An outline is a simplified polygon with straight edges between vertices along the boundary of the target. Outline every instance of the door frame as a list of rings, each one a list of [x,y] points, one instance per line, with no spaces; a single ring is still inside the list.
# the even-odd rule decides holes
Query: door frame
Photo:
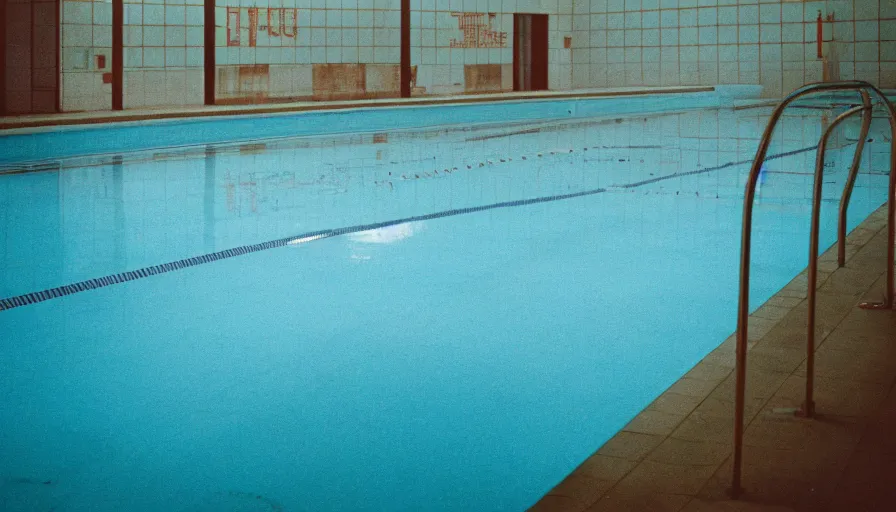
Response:
[[[548,64],[549,48],[549,15],[542,13],[514,13],[512,50],[513,54],[513,91],[522,91],[522,84],[520,55],[519,40],[518,36],[522,17],[526,16],[531,17],[532,23],[531,40],[530,38],[532,60],[531,64],[532,68],[532,91],[547,90],[549,82],[548,77],[549,68]]]
[[[511,47],[512,55],[513,92],[520,91],[520,83],[521,79],[520,74],[520,50],[517,44],[520,27],[521,13],[513,13],[513,35]]]
[[[549,82],[548,78],[549,68],[549,15],[545,14],[533,15],[532,66],[532,91],[549,90]]]
[[[7,12],[7,0],[0,0],[0,116],[6,116],[6,98],[7,94],[6,89],[6,26],[8,21]]]
[[[111,84],[112,100],[111,109],[119,111],[124,109],[123,72],[124,72],[123,57],[124,5],[123,0],[112,0],[112,44],[111,67],[112,82]]]

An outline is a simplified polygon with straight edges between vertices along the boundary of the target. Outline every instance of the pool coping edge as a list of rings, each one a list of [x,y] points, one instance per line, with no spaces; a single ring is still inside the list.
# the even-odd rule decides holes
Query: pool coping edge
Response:
[[[265,104],[257,107],[238,108],[228,105],[218,105],[205,108],[181,109],[135,112],[130,114],[114,114],[110,111],[102,111],[93,115],[89,113],[82,117],[76,117],[40,120],[0,121],[0,136],[13,135],[15,130],[63,126],[74,126],[174,119],[282,114],[322,112],[359,109],[455,105],[517,101],[552,101],[556,100],[608,98],[616,97],[716,92],[716,86],[683,86],[651,89],[565,92],[549,93],[510,93],[502,95],[490,94],[486,95],[444,96],[428,98],[396,98],[387,100],[304,103]]]
[[[677,475],[668,475],[668,492],[663,496],[686,498],[675,510],[683,508],[690,500],[702,497],[718,471],[731,465],[733,418],[718,410],[728,411],[733,403],[732,383],[735,364],[735,333],[731,335],[658,396],[612,437],[531,507],[532,511],[558,511],[581,512],[602,502],[614,493],[656,494],[656,490],[631,485],[631,475],[645,466],[656,465],[667,471],[671,466],[682,471]],[[804,269],[786,285],[756,309],[750,316],[748,351],[767,357],[757,364],[752,357],[748,363],[748,386],[754,386],[759,379],[766,388],[758,396],[748,392],[745,427],[763,413],[782,414],[778,409],[769,409],[769,403],[787,379],[799,373],[805,365],[805,342],[783,357],[794,367],[780,366],[768,354],[788,348],[766,346],[781,333],[774,332],[795,312],[804,320],[806,306],[807,270]],[[873,212],[848,235],[846,269],[875,273],[871,288],[856,295],[867,296],[885,272],[885,264],[871,269],[856,269],[848,264],[876,239],[886,238],[887,208],[885,204]],[[830,280],[838,269],[836,243],[819,257],[818,288],[820,296],[830,291]],[[669,443],[705,445],[672,464],[665,463],[654,454]],[[817,326],[822,330],[816,345],[816,351],[837,326]],[[841,323],[855,306],[848,307],[836,324]],[[803,320],[801,339],[805,340],[805,324]],[[657,472],[651,466],[646,473]]]

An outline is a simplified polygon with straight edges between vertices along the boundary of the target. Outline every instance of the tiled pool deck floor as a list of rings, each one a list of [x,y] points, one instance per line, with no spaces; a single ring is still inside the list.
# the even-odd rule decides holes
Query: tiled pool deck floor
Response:
[[[750,319],[743,485],[747,493],[737,502],[726,495],[731,483],[735,355],[733,335],[665,392],[531,509],[535,511],[655,511],[659,512],[815,510],[858,511],[894,510],[896,491],[896,311],[865,311],[856,306],[865,299],[880,300],[884,289],[886,252],[886,208],[877,211],[849,236],[846,266],[836,268],[836,247],[822,255],[819,271],[816,368],[816,420],[802,419],[774,409],[798,407],[802,403],[805,386],[806,273],[801,274],[755,312]]]

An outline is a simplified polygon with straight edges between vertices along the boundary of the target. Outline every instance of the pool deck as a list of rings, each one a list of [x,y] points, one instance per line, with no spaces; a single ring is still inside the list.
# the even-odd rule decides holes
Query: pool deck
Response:
[[[594,89],[581,89],[565,91],[509,92],[500,93],[444,96],[420,96],[416,97],[342,101],[313,101],[286,103],[267,103],[263,104],[199,106],[146,109],[130,109],[119,111],[93,111],[0,117],[0,130],[15,130],[61,126],[185,118],[244,115],[274,114],[381,107],[426,106],[453,104],[483,103],[501,101],[543,100],[581,98],[620,97],[640,95],[674,94],[708,92],[717,90],[711,86],[677,87],[637,87]]]
[[[887,240],[885,206],[874,213],[848,236],[846,266],[837,269],[835,246],[820,258],[819,269],[815,400],[817,419],[801,419],[786,410],[801,405],[805,388],[806,298],[807,279],[805,270],[750,317],[747,395],[743,477],[744,496],[736,502],[727,496],[732,474],[735,344],[733,335],[668,389],[530,510],[537,511],[654,511],[659,512],[833,510],[865,511],[892,510],[896,495],[896,311],[866,311],[856,306],[865,299],[880,300],[884,289]]]

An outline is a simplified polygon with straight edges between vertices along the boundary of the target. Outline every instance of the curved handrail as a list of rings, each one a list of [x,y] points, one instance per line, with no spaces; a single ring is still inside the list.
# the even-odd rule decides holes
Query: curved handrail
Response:
[[[771,136],[786,107],[799,98],[813,93],[840,91],[869,91],[881,99],[888,110],[891,128],[894,135],[891,139],[891,166],[888,193],[888,246],[886,298],[883,304],[868,305],[874,308],[891,308],[894,303],[894,260],[896,256],[894,222],[896,215],[896,121],[896,108],[877,87],[863,80],[808,84],[789,94],[774,110],[763,134],[745,186],[745,194],[743,220],[736,345],[736,365],[734,450],[732,496],[736,498],[742,493],[741,482],[742,471],[747,345],[749,309],[749,272],[752,226],[752,213],[759,174],[771,143]],[[814,299],[811,308],[812,335],[814,338]],[[810,265],[817,264],[817,248],[810,258]],[[816,169],[816,189],[822,184]],[[819,152],[823,168],[823,148],[820,142]],[[812,413],[812,407],[808,403],[803,412]],[[817,237],[817,224],[813,230],[813,236]],[[807,378],[807,391],[812,383]],[[815,289],[815,283],[810,283],[810,289]],[[849,115],[859,112],[853,108]],[[826,137],[821,141],[826,142]]]
[[[808,302],[806,399],[800,414],[805,417],[813,417],[815,413],[815,406],[813,398],[814,388],[814,365],[816,312],[817,296],[817,268],[819,244],[820,216],[825,155],[829,139],[834,130],[845,120],[860,112],[864,113],[863,120],[870,122],[871,106],[870,99],[865,103],[867,92],[863,90],[863,105],[852,108],[841,114],[827,127],[820,140],[817,151],[816,164],[813,187],[813,202],[810,235],[807,300]],[[853,163],[856,171],[861,161],[861,147],[858,147]],[[851,168],[850,177],[854,179]]]
[[[838,229],[838,267],[843,267],[845,264],[845,256],[847,221],[847,214],[849,205],[862,158],[865,143],[869,133],[873,116],[871,100],[867,90],[861,90],[862,101],[865,110],[862,121],[862,125],[854,156],[852,165],[842,194],[839,208]]]

